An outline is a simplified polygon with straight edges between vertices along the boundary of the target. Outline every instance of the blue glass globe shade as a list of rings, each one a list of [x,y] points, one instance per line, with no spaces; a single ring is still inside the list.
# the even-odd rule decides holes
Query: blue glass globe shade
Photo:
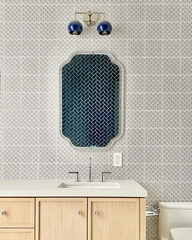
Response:
[[[78,21],[75,20],[75,21],[70,22],[68,26],[68,30],[70,34],[75,35],[80,35],[82,33],[83,29],[83,28],[82,24]]]
[[[110,22],[106,21],[102,21],[102,23],[101,21],[97,27],[97,30],[100,35],[109,35],[111,33],[112,29],[112,24],[111,26]]]

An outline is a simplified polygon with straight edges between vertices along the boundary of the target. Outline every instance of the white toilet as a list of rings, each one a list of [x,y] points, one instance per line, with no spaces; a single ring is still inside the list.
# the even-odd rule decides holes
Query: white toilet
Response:
[[[192,240],[192,228],[174,228],[170,230],[170,240],[182,240],[180,239],[187,240]]]
[[[192,202],[160,202],[159,205],[160,212],[159,213],[159,240],[192,240]]]

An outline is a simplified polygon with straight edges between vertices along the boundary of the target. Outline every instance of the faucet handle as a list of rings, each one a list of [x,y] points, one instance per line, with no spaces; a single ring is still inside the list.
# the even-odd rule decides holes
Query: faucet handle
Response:
[[[105,182],[104,174],[111,174],[113,172],[102,172],[102,182]]]
[[[79,177],[79,172],[68,172],[71,174],[77,174],[76,177],[75,183],[76,182],[80,182]]]

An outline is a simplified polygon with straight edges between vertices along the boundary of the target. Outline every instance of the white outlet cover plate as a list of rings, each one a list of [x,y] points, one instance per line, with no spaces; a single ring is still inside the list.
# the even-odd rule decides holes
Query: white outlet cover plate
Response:
[[[122,166],[122,153],[113,153],[113,166]]]

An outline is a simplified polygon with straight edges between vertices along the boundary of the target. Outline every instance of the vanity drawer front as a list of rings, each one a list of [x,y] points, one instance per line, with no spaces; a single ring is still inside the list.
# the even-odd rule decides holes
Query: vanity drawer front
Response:
[[[34,240],[34,230],[32,229],[19,229],[21,230],[17,229],[0,229],[0,239],[5,240]]]
[[[34,203],[35,203],[34,198],[0,198],[0,228],[9,227],[34,227],[34,214],[35,210]]]

